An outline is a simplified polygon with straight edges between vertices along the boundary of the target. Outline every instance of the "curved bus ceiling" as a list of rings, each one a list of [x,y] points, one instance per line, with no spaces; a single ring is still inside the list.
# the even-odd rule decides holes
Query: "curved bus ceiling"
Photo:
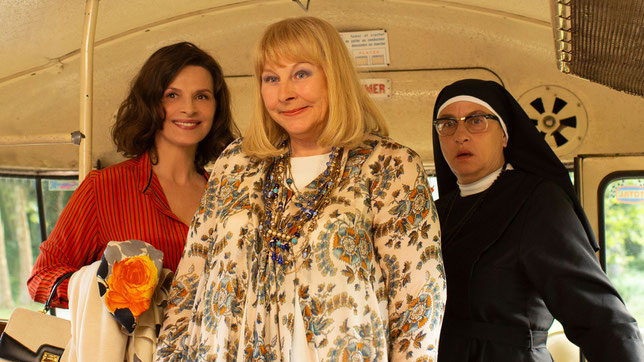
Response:
[[[567,162],[580,153],[624,153],[641,151],[644,127],[639,126],[644,110],[644,98],[620,92],[590,81],[562,73],[558,71],[549,0],[496,1],[366,0],[312,0],[308,1],[274,0],[239,1],[203,0],[182,1],[170,0],[146,1],[104,0],[99,2],[95,36],[93,90],[93,164],[109,165],[121,160],[108,136],[115,110],[126,94],[130,81],[147,57],[159,47],[183,40],[191,41],[213,54],[222,66],[232,92],[235,118],[242,131],[247,127],[253,102],[252,59],[254,44],[266,26],[285,17],[309,15],[326,19],[340,31],[386,29],[389,41],[390,65],[382,68],[359,69],[364,78],[385,78],[392,81],[392,97],[376,100],[390,126],[392,138],[416,150],[427,163],[431,163],[431,116],[434,99],[443,86],[457,79],[471,77],[500,81],[517,97],[561,90],[581,118],[587,119],[587,127],[568,148],[560,148],[557,153]],[[0,6],[0,109],[0,136],[12,137],[70,133],[79,129],[80,66],[79,61],[85,5],[83,0],[4,0]],[[78,147],[70,144],[29,146],[0,146],[0,169],[74,169],[78,167]]]

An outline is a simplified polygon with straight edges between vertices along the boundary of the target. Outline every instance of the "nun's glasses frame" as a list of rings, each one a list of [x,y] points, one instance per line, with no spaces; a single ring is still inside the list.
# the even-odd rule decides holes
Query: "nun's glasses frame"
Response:
[[[476,114],[458,118],[452,117],[444,117],[435,119],[433,123],[437,132],[441,136],[449,136],[454,135],[458,127],[458,121],[463,121],[467,131],[471,133],[482,133],[487,131],[489,119],[498,121],[500,119],[496,116],[491,114]]]

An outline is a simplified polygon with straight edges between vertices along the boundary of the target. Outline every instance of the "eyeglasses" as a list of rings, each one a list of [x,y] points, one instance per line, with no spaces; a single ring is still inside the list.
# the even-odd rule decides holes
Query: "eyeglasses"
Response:
[[[458,127],[458,121],[460,120],[464,121],[466,130],[471,133],[482,133],[488,130],[488,120],[490,119],[498,121],[499,118],[491,114],[477,114],[475,115],[471,115],[459,118],[451,117],[438,118],[433,122],[437,132],[441,136],[450,136],[454,134]]]

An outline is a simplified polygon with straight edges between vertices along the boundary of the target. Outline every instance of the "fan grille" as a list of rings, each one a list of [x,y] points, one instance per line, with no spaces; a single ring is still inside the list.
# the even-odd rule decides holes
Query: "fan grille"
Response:
[[[586,134],[587,128],[587,113],[580,100],[571,92],[564,88],[551,85],[547,85],[534,88],[519,96],[519,102],[543,137],[555,152],[559,156],[571,154],[580,146]]]

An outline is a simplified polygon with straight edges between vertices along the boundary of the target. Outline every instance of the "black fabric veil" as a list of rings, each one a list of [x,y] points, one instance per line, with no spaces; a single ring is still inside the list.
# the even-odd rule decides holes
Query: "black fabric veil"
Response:
[[[539,176],[551,181],[560,186],[568,196],[574,205],[574,209],[586,232],[590,243],[595,251],[599,250],[598,245],[586,216],[576,195],[567,170],[543,138],[525,112],[511,94],[497,82],[474,79],[464,79],[447,86],[438,95],[433,112],[433,119],[435,119],[440,106],[448,100],[454,97],[463,95],[475,97],[488,103],[501,117],[506,125],[509,137],[507,146],[504,151],[505,162],[511,164],[513,168]],[[456,176],[452,172],[442,154],[438,134],[432,126],[434,160],[436,171],[439,195],[444,196],[458,188]]]

